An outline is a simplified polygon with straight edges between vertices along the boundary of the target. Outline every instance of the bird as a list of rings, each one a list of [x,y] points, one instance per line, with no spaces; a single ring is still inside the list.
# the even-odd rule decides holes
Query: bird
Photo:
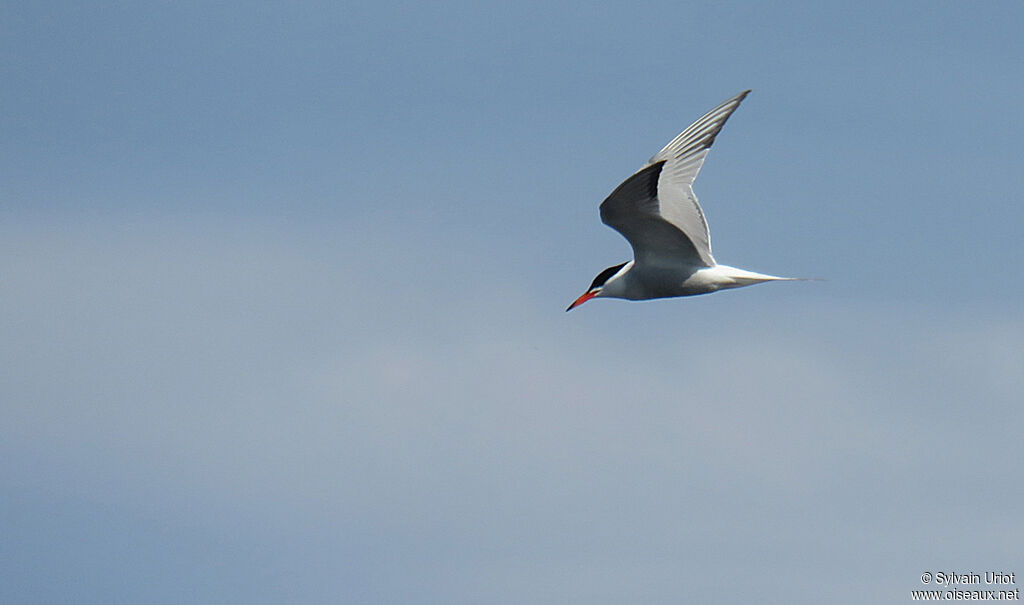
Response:
[[[610,298],[641,300],[697,295],[773,281],[800,281],[804,278],[781,277],[753,272],[717,263],[712,253],[708,223],[692,187],[710,149],[729,118],[751,91],[746,90],[715,107],[675,137],[639,170],[619,185],[600,205],[601,221],[627,238],[633,250],[634,259],[600,271],[587,290],[565,310],[571,310],[594,298]]]

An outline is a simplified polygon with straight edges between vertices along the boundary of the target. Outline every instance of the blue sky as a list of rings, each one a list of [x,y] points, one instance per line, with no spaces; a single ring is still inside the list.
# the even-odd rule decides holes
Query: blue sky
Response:
[[[91,3],[52,3],[0,6],[0,427],[0,600],[6,603],[465,603],[894,602],[907,600],[925,570],[1020,572],[1024,339],[1019,146],[1024,128],[1020,3],[450,3]],[[754,90],[720,136],[696,184],[721,262],[761,272],[828,278],[823,282],[772,284],[702,297],[634,303],[600,300],[563,313],[602,268],[628,259],[628,244],[599,221],[597,206],[614,187],[700,114],[747,87]]]

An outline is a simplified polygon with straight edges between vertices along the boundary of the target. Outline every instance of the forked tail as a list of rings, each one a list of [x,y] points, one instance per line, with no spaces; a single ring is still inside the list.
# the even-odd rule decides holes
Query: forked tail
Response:
[[[825,281],[821,278],[787,277],[768,275],[722,265],[718,265],[717,269],[720,269],[722,274],[730,279],[735,281],[737,286],[744,286],[773,281]]]

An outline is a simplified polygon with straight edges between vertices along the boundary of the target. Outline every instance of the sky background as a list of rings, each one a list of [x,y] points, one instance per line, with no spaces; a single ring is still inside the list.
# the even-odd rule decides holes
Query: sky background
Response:
[[[186,2],[4,2],[0,8],[0,601],[7,603],[675,604],[684,602],[832,604],[906,603],[924,571],[1024,573],[1024,411],[1024,282],[1021,278],[1024,4],[1009,2],[296,3]],[[754,90],[723,130],[696,184],[721,262],[762,273],[828,278],[823,282],[771,284],[707,296],[635,303],[602,299],[563,313],[600,270],[630,258],[627,242],[599,222],[598,205],[613,188],[703,112],[748,87]]]

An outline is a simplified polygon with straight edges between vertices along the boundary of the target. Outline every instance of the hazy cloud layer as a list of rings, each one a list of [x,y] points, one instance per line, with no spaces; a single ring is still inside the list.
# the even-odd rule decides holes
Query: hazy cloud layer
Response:
[[[3,406],[5,499],[11,522],[4,548],[23,565],[49,565],[55,582],[41,584],[31,576],[7,584],[7,596],[62,595],[70,585],[87,601],[128,594],[144,599],[159,593],[211,602],[226,594],[266,603],[283,599],[444,602],[677,602],[681,594],[708,599],[728,590],[746,599],[786,591],[808,603],[822,593],[843,603],[882,599],[915,587],[919,567],[1012,563],[1021,536],[1018,429],[1024,319],[1018,314],[977,318],[933,308],[811,307],[765,293],[641,305],[599,301],[569,315],[518,293],[520,284],[489,277],[446,297],[445,285],[423,278],[386,291],[351,291],[350,284],[374,283],[376,266],[350,262],[361,236],[341,231],[337,253],[324,257],[327,242],[256,224],[215,229],[170,221],[106,228],[72,226],[58,236],[41,231],[4,233],[20,253],[5,257]],[[254,583],[252,569],[267,569],[267,577]],[[408,260],[388,267],[407,276]],[[625,317],[620,325],[599,323],[612,315]],[[832,579],[807,579],[809,568]],[[808,290],[828,284],[784,284]]]

